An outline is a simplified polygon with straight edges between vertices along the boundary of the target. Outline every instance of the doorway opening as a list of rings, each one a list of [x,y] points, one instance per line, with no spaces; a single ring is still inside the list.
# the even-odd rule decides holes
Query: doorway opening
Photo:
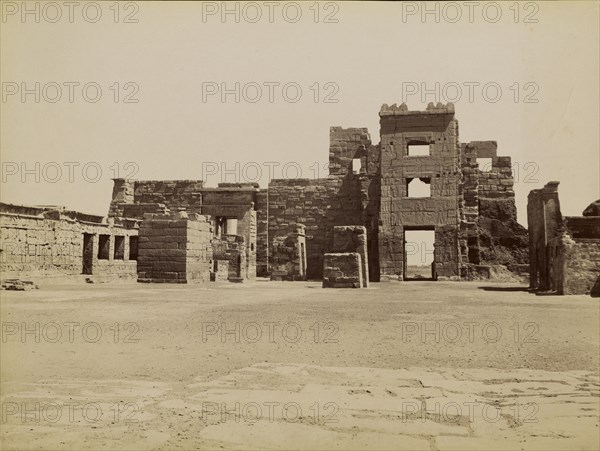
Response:
[[[404,235],[404,280],[437,280],[435,268],[435,231],[433,226],[429,227],[413,228],[405,228]]]
[[[93,247],[93,239],[94,235],[89,233],[83,233],[83,250],[82,254],[83,262],[82,274],[91,275],[93,270],[93,260],[94,256]]]

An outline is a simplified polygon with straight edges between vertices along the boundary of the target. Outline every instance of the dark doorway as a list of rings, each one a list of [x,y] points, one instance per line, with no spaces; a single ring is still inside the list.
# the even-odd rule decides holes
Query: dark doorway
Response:
[[[84,233],[83,236],[83,250],[82,254],[83,262],[83,267],[82,274],[91,275],[93,268],[93,240],[94,234]]]
[[[435,261],[435,250],[434,246],[435,240],[435,231],[433,227],[425,228],[409,228],[404,230],[404,280],[436,280]]]
[[[109,260],[110,250],[110,235],[105,235],[101,234],[100,236],[99,234],[98,255],[98,259],[101,260]]]
[[[138,236],[130,236],[129,239],[129,260],[137,260],[138,258]]]
[[[126,237],[122,236],[115,235],[114,254],[113,259],[116,260],[124,260],[125,256],[125,238]]]
[[[305,243],[300,243],[300,258],[301,272],[301,276],[306,279],[306,264],[305,247]]]

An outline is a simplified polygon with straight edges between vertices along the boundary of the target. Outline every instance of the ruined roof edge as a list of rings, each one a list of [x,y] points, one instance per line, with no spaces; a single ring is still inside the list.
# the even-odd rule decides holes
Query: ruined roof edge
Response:
[[[434,114],[454,114],[455,111],[454,104],[450,102],[444,105],[439,101],[436,106],[430,101],[425,111],[409,111],[407,105],[403,102],[399,107],[395,103],[389,107],[387,103],[382,105],[379,114],[380,117],[384,116],[407,115]]]

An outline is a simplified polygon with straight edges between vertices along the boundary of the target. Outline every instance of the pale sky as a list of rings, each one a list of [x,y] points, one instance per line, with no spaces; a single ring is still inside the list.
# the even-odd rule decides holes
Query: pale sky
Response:
[[[460,86],[463,95],[454,102],[460,126],[460,141],[497,140],[499,155],[511,155],[515,170],[515,190],[520,223],[525,224],[527,192],[558,179],[561,204],[564,215],[580,215],[587,204],[600,197],[599,88],[599,31],[597,2],[561,2],[499,3],[502,16],[494,23],[497,10],[487,2],[478,2],[469,21],[469,7],[462,2],[440,5],[438,23],[434,13],[421,17],[422,3],[299,2],[275,2],[271,24],[268,5],[239,3],[239,24],[234,13],[220,17],[221,2],[133,2],[121,5],[117,24],[112,0],[89,6],[77,1],[69,20],[69,5],[26,2],[33,12],[22,17],[22,2],[2,2],[1,57],[2,102],[1,107],[2,201],[21,204],[54,204],[89,213],[107,214],[114,175],[141,179],[202,179],[204,169],[220,168],[218,173],[204,178],[211,187],[222,181],[256,181],[256,167],[262,167],[261,187],[267,186],[269,165],[277,178],[294,175],[299,167],[303,177],[325,176],[330,126],[368,127],[373,143],[379,142],[379,111],[381,104],[406,102],[411,110],[424,109],[428,102],[453,100]],[[225,87],[234,91],[238,82],[240,98],[208,94],[207,89]],[[430,89],[425,99],[408,89]],[[233,171],[224,179],[221,164]],[[138,23],[123,23],[127,14]],[[95,85],[102,89],[95,104]],[[73,90],[73,103],[69,102],[69,82]],[[21,98],[22,87],[33,92]],[[23,165],[30,170],[22,182]],[[273,90],[273,102],[269,102],[269,85]],[[303,15],[293,24],[298,8]],[[298,86],[302,95],[293,103]],[[127,95],[138,103],[124,103]],[[93,24],[99,10],[103,15]]]

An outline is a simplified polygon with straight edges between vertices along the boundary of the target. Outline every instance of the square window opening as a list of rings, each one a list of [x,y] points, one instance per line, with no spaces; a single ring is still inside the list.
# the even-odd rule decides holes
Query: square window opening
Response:
[[[431,197],[431,178],[413,178],[411,179],[407,179],[407,197],[416,198]]]

